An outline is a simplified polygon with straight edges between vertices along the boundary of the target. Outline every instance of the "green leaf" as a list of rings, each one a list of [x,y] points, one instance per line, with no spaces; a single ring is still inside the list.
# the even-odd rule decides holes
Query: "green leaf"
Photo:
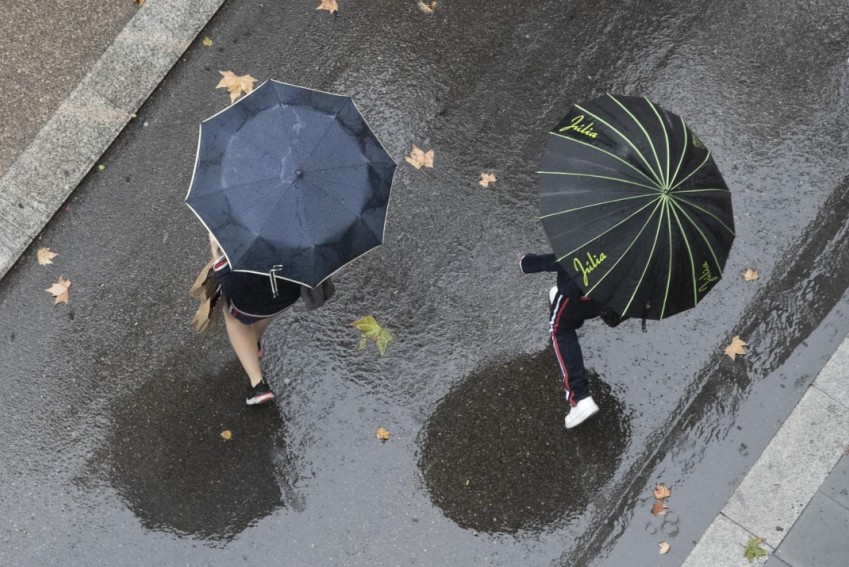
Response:
[[[744,552],[744,556],[751,564],[756,558],[761,557],[766,555],[766,551],[760,546],[764,539],[755,537],[749,539],[746,547]]]
[[[209,47],[211,47],[213,44],[213,39],[212,41],[209,37],[205,37],[202,42],[204,46]]]
[[[382,356],[384,355],[389,343],[393,338],[390,332],[382,328],[379,336],[376,341],[381,355]]]
[[[392,334],[387,330],[382,328],[377,322],[373,316],[369,315],[362,318],[352,323],[353,326],[362,332],[362,336],[359,342],[360,351],[366,347],[368,338],[372,340],[376,343],[382,357],[384,355],[389,343],[393,338]]]

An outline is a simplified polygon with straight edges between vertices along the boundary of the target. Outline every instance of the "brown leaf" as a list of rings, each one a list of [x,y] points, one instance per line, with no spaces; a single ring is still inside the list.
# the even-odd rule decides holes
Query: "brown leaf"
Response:
[[[671,547],[669,543],[665,541],[661,541],[659,544],[659,554],[667,554]]]
[[[421,169],[422,167],[433,168],[434,158],[434,152],[432,149],[425,152],[414,144],[413,146],[410,155],[405,157],[406,161],[417,169]]]
[[[656,499],[654,504],[651,509],[652,515],[657,516],[664,516],[667,511],[664,501],[659,499]]]
[[[243,93],[250,93],[253,89],[253,83],[257,80],[249,75],[245,75],[239,76],[231,71],[218,71],[223,77],[216,86],[215,88],[226,88],[230,94],[231,104]]]
[[[663,484],[657,484],[653,490],[653,494],[656,499],[662,501],[670,497],[671,493],[669,488]]]
[[[743,277],[745,281],[753,281],[759,279],[759,272],[751,268],[747,268],[747,270],[743,273]]]
[[[389,431],[382,427],[378,427],[375,434],[377,439],[381,440],[382,441],[386,441],[390,438],[390,434]]]
[[[481,172],[481,179],[479,180],[479,184],[484,187],[488,187],[491,184],[496,182],[496,177],[494,174]]]
[[[136,4],[140,6],[144,5],[145,1],[146,0],[134,0]]]
[[[54,306],[61,303],[67,303],[69,299],[69,293],[68,289],[72,283],[63,276],[60,276],[59,280],[49,288],[44,290],[56,298],[55,299]]]
[[[724,353],[732,359],[732,361],[736,360],[736,355],[743,355],[747,354],[746,350],[743,348],[748,344],[741,340],[739,336],[734,336],[730,344],[725,348]]]
[[[428,4],[420,0],[418,4],[419,7],[422,12],[429,14],[433,13],[436,8],[437,3],[436,0],[433,0]]]
[[[39,247],[36,253],[38,264],[42,265],[53,264],[52,259],[59,254],[53,252],[47,247]]]
[[[232,438],[232,432],[229,430],[225,430],[220,433],[221,438],[226,441],[231,440]]]
[[[320,0],[321,4],[315,10],[326,10],[332,14],[338,13],[338,6],[336,0]]]

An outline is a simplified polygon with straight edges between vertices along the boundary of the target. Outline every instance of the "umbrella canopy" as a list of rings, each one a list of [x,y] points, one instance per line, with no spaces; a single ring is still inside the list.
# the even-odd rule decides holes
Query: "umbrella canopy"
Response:
[[[186,203],[217,239],[233,270],[269,275],[314,287],[353,259],[382,243],[390,189],[396,165],[373,133],[350,97],[331,94],[269,80],[234,104],[201,123],[195,168]]]
[[[730,193],[709,151],[679,116],[659,108],[646,98],[606,95],[584,104],[576,104],[552,131],[540,165],[540,212],[544,228],[559,261],[586,294],[622,315],[661,319],[695,306],[720,278],[735,235]]]

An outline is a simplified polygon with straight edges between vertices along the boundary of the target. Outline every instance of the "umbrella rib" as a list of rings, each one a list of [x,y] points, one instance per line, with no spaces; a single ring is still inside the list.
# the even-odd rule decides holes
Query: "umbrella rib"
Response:
[[[690,193],[713,192],[719,192],[730,193],[730,190],[726,188],[705,188],[701,189],[678,190],[674,191],[675,195],[686,193]]]
[[[647,261],[636,287],[623,311],[622,315],[625,316],[630,308],[631,304],[636,296],[642,284],[656,248],[661,228],[663,224],[663,213],[667,206],[668,198],[661,198],[661,207],[658,221],[658,225],[651,250]],[[650,222],[651,216],[647,222]]]
[[[672,232],[672,226],[670,212],[671,207],[667,205],[665,209],[667,220],[669,247],[669,251],[668,258],[669,256],[666,290],[664,296],[663,304],[661,308],[660,319],[663,319],[668,301],[669,291],[671,286],[672,272],[672,265],[673,267],[672,258],[673,257],[672,250],[673,245]]]
[[[712,213],[705,209],[683,198],[678,197],[677,200],[681,203],[685,204],[698,210],[709,216],[715,220],[733,236],[736,236],[735,232],[730,228],[718,217]]]
[[[559,262],[584,247],[597,240],[606,234],[620,226],[650,206],[656,201],[661,200],[658,196],[655,200],[645,205],[624,219],[614,225],[608,229],[582,244],[573,250],[565,254],[557,260]]]
[[[678,226],[688,252],[688,255],[690,259],[693,287],[694,307],[698,304],[698,289],[696,277],[696,270],[691,247],[690,246],[689,241],[676,211],[673,207],[672,212],[675,217]]]
[[[631,113],[629,109],[622,104],[617,98],[609,94],[606,95],[610,98],[624,110],[638,126],[645,136],[649,144],[658,167],[658,174],[660,178],[661,185],[665,186],[666,185],[663,180],[663,173],[661,164],[652,140],[640,121]]]
[[[585,295],[589,296],[592,292],[616,267],[627,255],[630,250],[638,240],[656,212],[662,203],[662,198],[657,199],[657,204],[646,221],[643,226],[626,249],[609,269],[591,288],[586,291]]]
[[[702,163],[685,177],[680,181],[670,188],[670,191],[674,191],[678,187],[691,177],[697,172],[707,163],[711,156],[710,152],[708,151]]]
[[[310,153],[304,159],[301,167],[305,169],[309,163],[313,155],[317,150],[320,143],[331,129],[336,122],[339,115],[348,105],[352,104],[352,99],[349,97],[345,104],[340,107],[333,116],[333,118],[326,129],[316,141]]]
[[[647,193],[642,195],[639,195],[606,201],[599,202],[575,208],[561,211],[541,216],[538,218],[543,219],[568,213],[599,206],[606,205],[629,200],[652,197],[656,197]]]
[[[669,177],[670,173],[670,142],[668,133],[664,123],[655,105],[646,97],[643,97],[652,109],[657,117],[663,131],[666,147],[666,185],[668,188],[670,179]]]
[[[537,171],[538,174],[555,175],[561,175],[582,177],[586,177],[609,180],[637,186],[652,190],[658,193],[662,193],[660,189],[656,187],[643,184],[633,181],[611,177],[591,174],[568,172],[546,171]]]
[[[549,132],[549,134],[555,136],[577,143],[606,154],[612,157],[632,169],[646,179],[650,183],[656,183],[650,177],[630,163],[610,152],[596,146],[568,136],[565,136],[556,132]]]
[[[652,174],[659,187],[664,185],[645,157],[639,149],[625,136],[614,127],[604,120],[591,112],[576,104],[575,107],[589,115],[604,124],[623,139],[637,154],[642,160]]]
[[[671,185],[672,181],[676,179],[680,171],[688,145],[688,141],[689,133],[688,129],[683,119],[679,117],[681,121],[681,125],[684,132],[684,143],[676,170],[672,177],[669,184]]]
[[[673,199],[672,203],[687,219],[700,235],[704,241],[715,263],[716,267],[721,277],[723,271],[715,252],[707,237],[701,229],[688,213],[684,209],[682,206]]]

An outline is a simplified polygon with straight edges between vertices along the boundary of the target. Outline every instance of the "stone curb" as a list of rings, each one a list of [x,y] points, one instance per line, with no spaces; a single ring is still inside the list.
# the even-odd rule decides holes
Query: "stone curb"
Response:
[[[63,103],[0,180],[0,280],[5,276],[131,119],[133,114],[146,100],[226,0],[147,0]]]
[[[849,339],[845,339],[839,347],[741,483],[681,567],[750,567],[749,562],[742,555],[749,537],[764,538],[763,548],[771,555],[783,540],[849,445]],[[763,565],[767,558],[762,558],[750,565]]]

